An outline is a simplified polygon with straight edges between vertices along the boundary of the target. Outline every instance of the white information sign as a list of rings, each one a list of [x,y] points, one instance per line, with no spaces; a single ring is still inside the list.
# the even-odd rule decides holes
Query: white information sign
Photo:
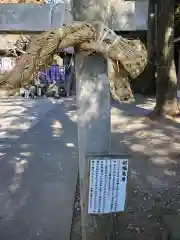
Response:
[[[128,169],[128,159],[93,159],[90,163],[90,173],[89,188],[88,211],[89,214],[104,214],[124,211],[125,202],[126,196],[126,189]]]

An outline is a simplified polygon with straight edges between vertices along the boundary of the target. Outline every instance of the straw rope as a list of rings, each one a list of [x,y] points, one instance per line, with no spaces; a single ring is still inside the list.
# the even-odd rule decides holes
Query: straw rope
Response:
[[[128,76],[134,79],[142,73],[147,63],[147,53],[143,44],[138,40],[128,40],[116,35],[113,31],[103,24],[99,22],[74,22],[73,24],[64,26],[54,30],[42,33],[38,36],[33,38],[27,49],[26,53],[22,55],[13,69],[6,77],[0,80],[1,88],[12,89],[18,86],[29,82],[33,74],[41,70],[45,65],[50,63],[53,58],[53,55],[61,49],[73,46],[80,50],[86,51],[89,53],[99,52],[103,57],[112,61],[114,66],[112,71],[116,72],[115,77],[110,79],[111,83],[110,86],[115,86],[112,84],[113,80],[118,89],[117,79],[119,78],[120,87],[126,85],[126,89],[129,89]],[[123,78],[124,83],[121,82]],[[126,80],[127,84],[124,84]]]

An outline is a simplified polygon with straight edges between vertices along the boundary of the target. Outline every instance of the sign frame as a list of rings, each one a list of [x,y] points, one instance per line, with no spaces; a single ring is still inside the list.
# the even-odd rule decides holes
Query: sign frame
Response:
[[[89,200],[90,182],[90,174],[91,162],[93,159],[96,160],[98,159],[103,160],[114,160],[119,159],[126,160],[128,161],[127,165],[128,167],[127,174],[126,189],[126,193],[127,195],[128,184],[129,174],[130,170],[129,163],[130,156],[125,154],[93,154],[91,155],[85,156],[86,160],[87,166],[86,172],[88,180],[87,183],[87,192],[86,197],[88,205],[89,205]],[[123,212],[121,211],[116,211],[118,212],[99,213],[88,213],[88,215],[93,216],[110,216],[115,215]],[[126,205],[126,198],[125,200],[125,207]],[[88,212],[88,208],[87,206],[87,210]],[[124,209],[123,213],[125,211]]]

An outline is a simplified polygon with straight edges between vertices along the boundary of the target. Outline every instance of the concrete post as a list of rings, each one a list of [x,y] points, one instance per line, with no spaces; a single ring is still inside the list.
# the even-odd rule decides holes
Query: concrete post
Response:
[[[93,221],[92,217],[88,216],[88,179],[89,175],[88,168],[88,160],[87,156],[94,154],[108,154],[110,150],[110,110],[109,87],[107,73],[107,61],[98,55],[93,55],[86,57],[84,61],[83,60],[85,53],[80,53],[76,52],[75,57],[76,84],[78,115],[78,135],[79,157],[80,183],[81,194],[82,238],[84,240],[89,239],[88,232],[88,224]],[[97,0],[93,1],[87,0],[74,0],[74,16],[75,20],[100,20],[107,23],[107,12],[105,8],[107,1],[105,0]],[[105,239],[103,235],[101,238],[98,234],[98,239]]]
[[[0,32],[9,31],[15,31],[24,32],[22,31],[29,32],[27,31],[34,32],[45,31],[62,26],[62,24],[68,24],[72,23],[71,4],[67,1],[63,1],[55,4],[15,4],[0,4]]]
[[[80,65],[82,54],[76,54],[75,58],[75,62],[77,87],[76,91],[77,95],[78,117],[78,137],[79,159],[80,180],[81,196],[82,225],[83,235],[83,240],[87,239],[87,232],[88,222],[92,220],[87,215],[88,199],[88,162],[86,157],[93,154],[108,154],[110,149],[110,110],[109,89],[108,82],[106,61],[98,56],[91,56],[87,59],[82,68],[80,68]]]

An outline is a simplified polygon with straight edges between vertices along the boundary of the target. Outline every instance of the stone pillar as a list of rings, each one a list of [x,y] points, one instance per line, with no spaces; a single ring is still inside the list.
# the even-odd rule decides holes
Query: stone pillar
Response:
[[[89,56],[81,69],[80,65],[82,54],[78,53],[75,57],[76,81],[77,106],[78,122],[78,138],[79,160],[79,169],[81,196],[82,220],[83,240],[90,239],[86,236],[87,232],[88,222],[93,220],[88,217],[87,211],[88,203],[88,179],[89,171],[88,173],[89,164],[87,156],[95,154],[103,155],[104,154],[108,154],[110,149],[110,110],[109,89],[107,73],[107,68],[106,61],[99,56]]]
[[[86,157],[93,154],[108,154],[110,149],[110,110],[109,87],[107,72],[107,62],[102,56],[96,55],[85,57],[85,61],[83,61],[84,53],[75,52],[76,85],[78,118],[78,136],[79,158],[80,181],[81,195],[82,228],[82,239],[85,240],[89,239],[88,232],[88,225],[92,218],[87,214],[88,200],[88,170],[88,161]],[[74,0],[74,19],[83,21],[90,20],[99,20],[107,23],[107,15],[108,11],[106,7],[107,0]],[[102,239],[106,239],[103,236]]]

